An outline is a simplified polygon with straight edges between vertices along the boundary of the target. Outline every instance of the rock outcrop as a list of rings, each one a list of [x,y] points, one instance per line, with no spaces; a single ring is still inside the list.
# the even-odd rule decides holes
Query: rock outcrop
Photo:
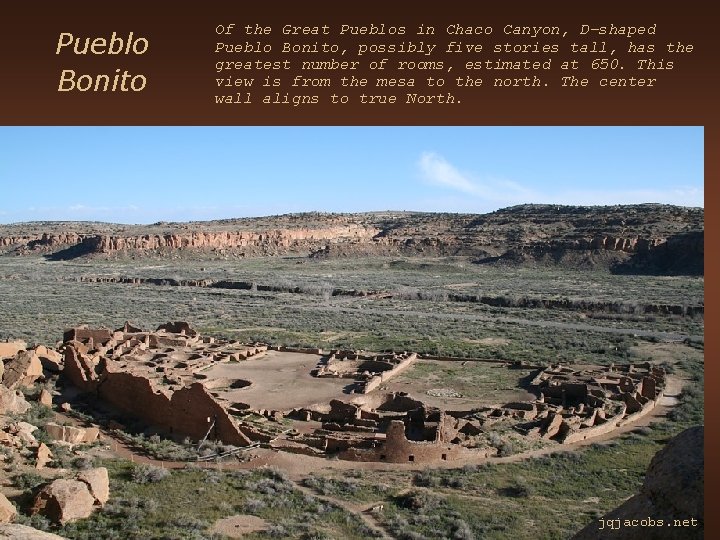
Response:
[[[133,249],[188,248],[216,248],[261,247],[288,248],[305,243],[317,243],[325,241],[354,240],[371,238],[380,231],[372,227],[365,227],[353,224],[342,226],[333,226],[318,228],[281,229],[261,231],[221,232],[196,232],[173,234],[160,234],[137,236],[98,235],[84,240],[90,244],[95,252],[107,253],[113,251]]]
[[[99,433],[98,427],[84,428],[72,426],[62,426],[52,422],[46,424],[44,428],[50,438],[57,441],[66,442],[70,444],[80,444],[91,443],[98,439]]]
[[[23,394],[16,390],[9,389],[2,385],[0,385],[0,414],[21,414],[26,412],[31,407],[25,399]]]
[[[632,540],[638,538],[653,540],[701,540],[704,536],[704,427],[689,428],[675,437],[655,455],[650,464],[641,491],[614,510],[590,524],[574,536],[572,540]],[[645,520],[647,525],[651,518],[656,526],[625,526],[625,520]],[[609,527],[613,520],[620,520],[618,528]],[[674,525],[676,520],[684,525]],[[658,520],[664,525],[657,525]]]
[[[104,506],[110,498],[109,482],[109,478],[107,469],[103,467],[99,467],[81,472],[77,475],[77,479],[87,484],[90,492],[95,499],[97,504]]]
[[[40,469],[45,468],[48,463],[52,461],[53,455],[51,451],[48,446],[41,442],[38,446],[36,453],[36,461],[35,468]]]
[[[17,440],[21,441],[25,446],[37,444],[37,441],[33,433],[38,430],[38,427],[26,422],[21,421],[13,423],[9,426],[8,430],[11,434],[15,435]]]
[[[14,505],[6,498],[4,494],[0,493],[0,523],[7,523],[12,522],[16,515],[17,515],[17,511]]]
[[[64,524],[79,519],[89,517],[94,510],[104,505],[109,498],[109,485],[107,469],[103,468],[99,468],[84,471],[78,475],[77,479],[57,479],[41,488],[35,498],[31,513],[43,515],[55,523]]]
[[[95,500],[88,488],[87,484],[78,480],[58,479],[43,487],[36,496],[31,512],[33,514],[41,514],[56,523],[62,524],[89,517],[94,510]]]
[[[25,341],[19,340],[14,341],[0,342],[0,359],[6,358],[10,358],[14,357],[17,353],[26,349],[27,345]]]
[[[52,395],[47,389],[43,388],[38,396],[38,403],[39,403],[47,407],[52,407]]]
[[[41,531],[31,527],[19,524],[0,524],[0,538],[8,540],[66,540],[65,538],[55,534]]]
[[[61,246],[73,245],[82,241],[87,235],[71,233],[63,234],[41,233],[35,234],[23,234],[15,236],[4,236],[0,237],[0,247],[21,246],[27,249],[51,248]]]
[[[44,369],[52,373],[59,373],[62,369],[63,355],[57,351],[39,344],[34,350],[36,354],[39,358]]]
[[[6,362],[2,379],[3,385],[11,389],[15,387],[32,385],[37,379],[43,375],[42,366],[39,358],[34,351],[23,350],[17,353],[13,358]]]

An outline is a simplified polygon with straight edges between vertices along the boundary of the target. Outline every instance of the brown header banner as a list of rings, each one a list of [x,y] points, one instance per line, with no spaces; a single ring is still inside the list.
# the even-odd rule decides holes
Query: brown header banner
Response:
[[[57,2],[12,3],[3,7],[5,27],[0,36],[3,83],[0,87],[0,122],[7,125],[349,125],[704,124],[719,73],[713,66],[714,41],[713,18],[674,3],[640,2],[606,2],[591,9],[576,2],[394,2],[371,0],[354,4],[343,2],[144,2],[128,0],[119,4],[80,0]]]

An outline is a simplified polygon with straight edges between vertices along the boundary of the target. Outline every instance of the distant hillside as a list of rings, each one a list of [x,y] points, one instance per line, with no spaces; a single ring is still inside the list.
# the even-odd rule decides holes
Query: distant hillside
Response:
[[[6,254],[45,253],[51,260],[92,256],[164,256],[180,252],[187,256],[252,257],[290,255],[314,257],[405,256],[445,256],[466,257],[478,264],[513,265],[558,265],[570,268],[609,268],[612,272],[702,275],[704,258],[704,209],[644,203],[640,205],[597,206],[520,205],[485,214],[466,214],[399,212],[381,212],[346,214],[310,213],[199,222],[173,223],[161,222],[150,225],[125,225],[94,222],[34,222],[0,226],[0,251]]]

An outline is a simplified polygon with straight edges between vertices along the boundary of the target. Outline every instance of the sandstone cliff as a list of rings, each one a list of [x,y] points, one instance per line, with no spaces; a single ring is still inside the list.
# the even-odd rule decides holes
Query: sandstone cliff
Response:
[[[593,207],[542,205],[521,205],[482,215],[403,212],[387,212],[348,214],[328,214],[312,213],[204,222],[170,223],[136,226],[90,223],[32,223],[0,227],[0,250],[9,253],[43,252],[55,259],[67,259],[85,255],[110,256],[131,252],[141,255],[160,255],[181,250],[215,255],[229,253],[238,256],[308,255],[316,257],[398,256],[461,256],[486,264],[557,264],[576,267],[604,266],[619,272],[641,272],[702,274],[704,251],[704,209],[650,204],[640,205]]]

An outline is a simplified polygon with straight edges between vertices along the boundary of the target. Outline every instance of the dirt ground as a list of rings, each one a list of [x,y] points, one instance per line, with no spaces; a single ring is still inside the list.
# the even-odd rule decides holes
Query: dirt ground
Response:
[[[218,378],[243,379],[252,382],[250,387],[219,392],[220,396],[233,402],[242,402],[254,409],[264,409],[285,410],[319,404],[326,404],[332,399],[348,399],[352,396],[343,392],[344,388],[353,382],[348,379],[316,378],[310,374],[321,359],[321,355],[273,351],[269,351],[264,354],[238,363],[229,363],[217,365],[203,372],[209,379]]]
[[[422,401],[428,405],[446,410],[465,410],[474,408],[499,406],[509,402],[533,400],[537,397],[518,386],[522,379],[529,374],[532,370],[512,370],[502,364],[467,361],[449,361],[419,360],[414,365],[382,385],[381,390],[388,392],[406,392],[413,397]]]
[[[267,522],[261,518],[251,515],[236,515],[218,520],[211,529],[211,532],[233,538],[241,538],[247,534],[258,531],[264,530],[267,526]]]

